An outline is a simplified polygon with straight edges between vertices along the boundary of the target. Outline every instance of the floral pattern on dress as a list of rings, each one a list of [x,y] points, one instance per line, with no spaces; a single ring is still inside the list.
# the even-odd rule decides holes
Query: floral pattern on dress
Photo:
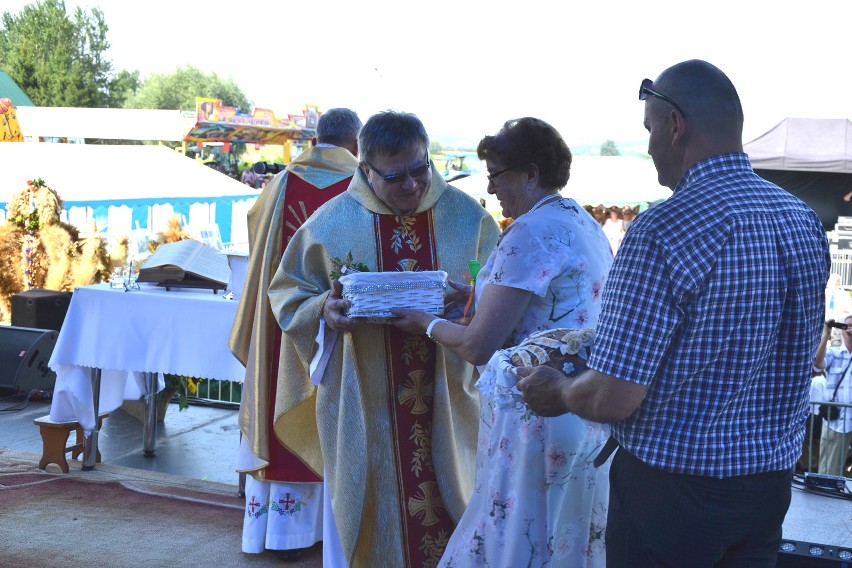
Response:
[[[516,345],[534,332],[557,327],[591,327],[596,321],[608,269],[612,262],[612,255],[609,244],[599,224],[593,221],[588,213],[571,199],[563,199],[548,204],[534,211],[521,216],[505,229],[495,250],[480,271],[477,279],[476,294],[478,299],[487,285],[494,284],[527,290],[533,293],[528,310],[519,324],[511,333],[504,347]]]
[[[609,436],[608,428],[570,414],[553,418],[540,417],[525,404],[515,386],[517,379],[507,350],[498,351],[490,360],[476,385],[480,391],[481,408],[476,477],[472,498],[448,544],[439,566],[445,568],[537,566],[550,568],[605,566],[604,536],[608,498],[608,464],[596,469],[592,463]],[[563,199],[520,217],[503,232],[499,245],[478,275],[476,288],[477,298],[488,285],[505,285],[533,292],[527,311],[506,344],[513,347],[534,332],[561,327],[586,328],[595,326],[600,310],[600,300],[612,259],[609,244],[598,223],[589,221],[589,214],[569,199]]]

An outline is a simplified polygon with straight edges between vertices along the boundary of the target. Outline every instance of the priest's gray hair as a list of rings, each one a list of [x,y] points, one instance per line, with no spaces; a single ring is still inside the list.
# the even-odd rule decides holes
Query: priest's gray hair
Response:
[[[331,108],[323,113],[319,118],[317,125],[316,133],[317,143],[332,144],[341,147],[348,147],[352,146],[356,143],[360,129],[362,128],[361,120],[355,112],[347,108]]]

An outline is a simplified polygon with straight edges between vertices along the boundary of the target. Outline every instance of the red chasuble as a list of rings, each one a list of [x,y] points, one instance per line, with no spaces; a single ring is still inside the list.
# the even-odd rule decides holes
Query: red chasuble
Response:
[[[435,365],[435,344],[424,335],[409,334],[387,324],[384,328],[388,372],[388,385],[394,465],[400,499],[399,503],[406,568],[422,568],[436,565],[455,526],[441,497],[432,462],[431,442]],[[413,271],[438,270],[432,210],[413,216],[374,215],[378,264],[378,271]]]
[[[290,240],[296,231],[316,209],[332,198],[344,192],[351,181],[351,176],[323,189],[319,189],[290,172],[287,176],[281,236],[282,256]],[[322,478],[316,475],[278,441],[273,427],[274,419],[270,415],[267,425],[269,440],[269,464],[264,472],[266,480],[292,482],[321,482]],[[274,345],[270,367],[269,407],[270,413],[274,412],[276,398],[282,330],[277,325],[274,334]]]

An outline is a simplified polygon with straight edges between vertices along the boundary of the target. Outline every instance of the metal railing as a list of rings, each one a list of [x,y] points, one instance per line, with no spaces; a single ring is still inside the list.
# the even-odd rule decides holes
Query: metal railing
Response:
[[[213,380],[204,379],[199,383],[195,394],[189,394],[186,399],[190,405],[194,404],[199,405],[213,405],[226,408],[238,409],[241,401],[242,387],[242,383],[233,381]],[[180,396],[176,394],[175,397]]]
[[[832,264],[831,271],[840,275],[841,277],[841,287],[848,289],[852,288],[852,251],[831,251],[831,260]]]

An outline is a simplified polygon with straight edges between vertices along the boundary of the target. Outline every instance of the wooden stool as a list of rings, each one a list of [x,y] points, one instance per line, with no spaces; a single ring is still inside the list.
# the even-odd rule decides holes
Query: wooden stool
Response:
[[[78,421],[55,422],[47,415],[34,419],[33,423],[39,426],[43,444],[43,454],[38,466],[42,471],[51,463],[58,465],[64,473],[69,473],[69,466],[64,456],[70,451],[74,460],[83,452],[84,434],[83,430]],[[66,446],[71,430],[76,432],[75,445]],[[101,429],[103,419],[107,417],[108,413],[98,415],[98,430]],[[96,454],[96,462],[101,462],[101,455],[99,449]]]

